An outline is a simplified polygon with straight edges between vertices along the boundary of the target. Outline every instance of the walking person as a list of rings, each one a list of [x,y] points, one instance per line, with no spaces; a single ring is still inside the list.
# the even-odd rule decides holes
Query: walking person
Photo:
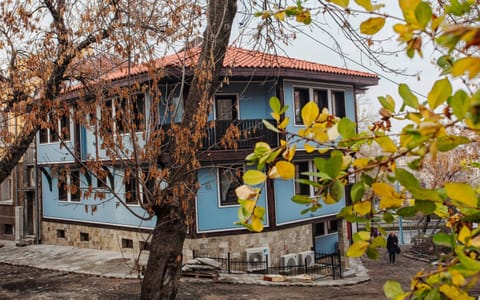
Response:
[[[390,232],[387,239],[387,248],[389,256],[389,262],[393,264],[395,264],[395,258],[396,254],[400,253],[400,249],[398,245],[398,239],[394,232]]]

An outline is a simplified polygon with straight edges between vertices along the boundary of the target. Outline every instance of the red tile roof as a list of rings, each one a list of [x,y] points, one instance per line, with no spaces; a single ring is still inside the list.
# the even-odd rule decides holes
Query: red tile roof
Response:
[[[242,68],[265,69],[270,69],[277,68],[316,72],[359,77],[378,78],[377,74],[326,65],[293,58],[233,47],[229,47],[226,54],[223,64],[225,68]],[[163,57],[155,61],[156,68],[164,68],[186,66],[193,66],[198,58],[200,52],[200,48],[194,48],[187,51],[181,52]],[[126,67],[108,74],[104,79],[109,80],[114,80],[123,78],[128,75]],[[130,75],[137,75],[147,71],[146,65],[138,65],[130,69]]]

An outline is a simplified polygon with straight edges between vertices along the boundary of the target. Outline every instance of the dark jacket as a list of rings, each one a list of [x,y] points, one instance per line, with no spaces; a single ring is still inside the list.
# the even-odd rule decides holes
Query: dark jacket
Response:
[[[389,252],[394,253],[395,253],[396,249],[398,246],[398,239],[396,235],[390,235],[389,233],[387,240],[387,248]]]

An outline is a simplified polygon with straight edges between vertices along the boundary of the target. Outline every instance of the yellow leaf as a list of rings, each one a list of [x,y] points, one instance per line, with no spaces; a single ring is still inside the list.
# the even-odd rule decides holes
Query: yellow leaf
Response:
[[[475,298],[470,296],[466,293],[463,291],[459,290],[456,286],[452,285],[444,284],[445,285],[441,285],[439,289],[441,293],[445,295],[448,299],[463,300],[474,300]]]
[[[371,212],[371,203],[370,201],[366,201],[364,202],[356,202],[353,206],[354,211],[358,213],[358,214],[362,216],[367,214]]]
[[[397,151],[397,147],[393,141],[387,136],[383,136],[375,138],[375,142],[381,147],[384,152],[389,152],[393,153]]]
[[[280,114],[278,113],[272,112],[271,115],[277,122],[280,120]]]
[[[469,207],[476,208],[478,207],[478,201],[477,196],[475,192],[472,187],[468,184],[458,183],[446,183],[445,188],[447,195],[452,199],[465,205]]]
[[[273,16],[277,19],[281,21],[285,21],[286,14],[285,11],[281,11],[277,13]]]
[[[279,129],[285,129],[289,122],[289,117],[285,117],[285,118],[278,126]]]
[[[452,75],[455,76],[460,76],[466,74],[468,71],[469,75],[469,79],[471,79],[477,76],[480,71],[480,58],[476,57],[466,57],[455,61],[452,67]]]
[[[464,244],[466,244],[468,239],[470,239],[471,235],[471,231],[468,227],[464,225],[461,229],[458,236],[458,240]]]
[[[243,201],[239,201],[240,204],[242,208],[246,211],[248,215],[253,213],[253,211],[256,205],[256,201],[254,200],[245,200]]]
[[[380,201],[379,205],[380,209],[397,208],[403,205],[403,200],[404,200],[402,196],[397,192],[396,192],[394,188],[388,184],[384,183],[374,183],[372,186],[372,190],[380,197]]]
[[[294,144],[291,148],[287,148],[282,154],[282,156],[285,160],[290,161],[294,158],[296,151],[296,145]]]
[[[301,115],[303,122],[303,123],[306,127],[310,127],[315,120],[319,114],[319,109],[317,104],[311,101],[310,101],[303,107],[301,111]]]
[[[257,170],[248,170],[248,171],[244,173],[243,178],[244,182],[249,185],[257,185],[262,183],[266,180],[267,176],[262,172]]]
[[[245,185],[241,185],[235,189],[235,192],[238,198],[241,199],[256,199],[256,198],[258,194],[257,190],[249,186]]]
[[[329,140],[332,141],[336,140],[340,135],[338,131],[338,127],[336,123],[335,125],[327,129],[327,135]]]
[[[358,238],[359,236],[360,240],[367,241],[369,241],[371,236],[370,233],[371,232],[365,231],[359,231],[358,234]]]
[[[477,247],[475,248],[480,248],[480,235],[475,236],[473,239],[471,239],[469,244],[472,246]]]
[[[306,152],[309,153],[313,153],[311,152],[315,151],[315,147],[308,144],[305,144],[304,147]]]
[[[338,5],[342,7],[343,8],[347,8],[349,4],[349,0],[329,0],[329,1]]]
[[[374,17],[366,20],[361,23],[360,28],[361,33],[368,35],[372,35],[376,33],[382,29],[385,23],[385,18],[381,17]]]
[[[291,179],[293,179],[295,176],[295,167],[291,162],[285,161],[278,161],[275,166],[276,166],[277,171],[281,178],[286,180]]]
[[[352,257],[359,257],[363,255],[367,249],[369,245],[369,243],[365,241],[361,240],[358,240],[351,245],[347,251],[347,256]]]
[[[452,280],[452,283],[457,286],[463,286],[467,284],[467,282],[465,279],[465,278],[459,271],[455,270],[451,270],[450,272]]]
[[[253,216],[251,220],[252,230],[256,232],[261,232],[263,229],[264,228],[262,219],[255,216]]]
[[[364,167],[368,166],[370,159],[368,158],[358,158],[357,160],[356,158],[352,164],[355,168],[366,168]]]

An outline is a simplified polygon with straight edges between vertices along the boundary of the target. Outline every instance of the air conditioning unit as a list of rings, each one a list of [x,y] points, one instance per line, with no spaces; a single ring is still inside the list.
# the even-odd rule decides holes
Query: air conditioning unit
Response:
[[[258,247],[256,248],[246,248],[246,258],[248,263],[247,266],[247,271],[249,272],[256,271],[265,270],[267,266],[267,258],[268,260],[268,266],[272,265],[271,264],[271,260],[269,256],[269,248],[267,247]]]
[[[282,255],[280,258],[280,265],[283,267],[294,267],[298,265],[298,255],[296,254],[285,254],[287,255]]]
[[[299,265],[302,265],[311,266],[315,264],[315,255],[314,251],[309,250],[307,251],[299,252],[298,255],[298,259]]]

